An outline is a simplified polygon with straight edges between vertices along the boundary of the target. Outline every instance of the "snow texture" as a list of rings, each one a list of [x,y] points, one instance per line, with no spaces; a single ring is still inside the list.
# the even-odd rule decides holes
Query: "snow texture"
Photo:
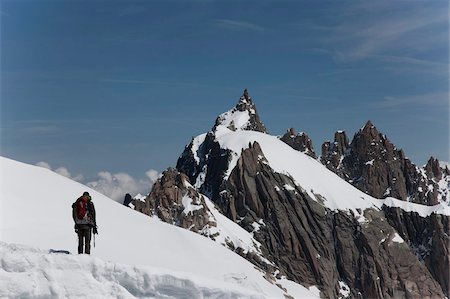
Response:
[[[348,285],[344,282],[343,281],[339,281],[340,290],[339,291],[339,299],[344,298],[348,298],[350,295],[350,289]]]
[[[393,239],[392,237],[392,242],[400,243],[404,243],[403,237],[402,239],[401,236],[396,232],[394,235]]]
[[[244,130],[250,123],[250,116],[249,111],[245,110],[246,111],[238,111],[234,109],[224,113],[219,116],[219,121],[220,125],[225,127],[228,128],[233,128],[237,130]]]
[[[193,139],[192,144],[192,150],[191,148],[195,161],[196,159],[197,164],[201,163],[200,162],[200,158],[198,157],[198,153],[199,147],[204,141],[207,135],[206,133],[204,134],[202,134]]]
[[[182,199],[182,203],[184,207],[183,213],[186,215],[187,215],[191,212],[202,209],[203,207],[204,206],[200,203],[194,202],[192,198],[191,199],[188,195],[184,195]]]
[[[262,294],[225,281],[219,282],[193,274],[146,266],[132,266],[109,262],[94,257],[52,253],[26,246],[0,242],[0,298],[125,298],[253,298],[265,298]],[[232,274],[229,279],[234,279]]]

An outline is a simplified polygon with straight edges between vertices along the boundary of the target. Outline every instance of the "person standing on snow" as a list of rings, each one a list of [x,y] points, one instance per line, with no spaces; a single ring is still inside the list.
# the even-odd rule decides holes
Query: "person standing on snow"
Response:
[[[83,248],[85,254],[90,254],[90,244],[92,233],[97,234],[96,215],[95,208],[90,196],[88,192],[84,192],[82,196],[78,198],[72,206],[72,213],[73,219],[75,223],[75,231],[78,236],[78,253],[81,254],[83,253]]]

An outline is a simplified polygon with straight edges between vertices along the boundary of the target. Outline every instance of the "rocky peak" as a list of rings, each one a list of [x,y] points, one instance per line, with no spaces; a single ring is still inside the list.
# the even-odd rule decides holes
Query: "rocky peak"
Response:
[[[360,129],[360,132],[368,133],[372,132],[375,134],[373,135],[378,135],[379,133],[377,129],[369,119],[364,126]]]
[[[345,131],[337,131],[334,136],[334,145],[338,154],[340,155],[344,155],[345,152],[349,145],[348,139],[346,135]]]
[[[389,196],[422,204],[433,205],[437,203],[439,195],[437,185],[432,190],[428,186],[437,182],[428,181],[430,177],[440,180],[442,173],[437,160],[433,158],[427,164],[425,171],[428,175],[428,178],[422,174],[421,170],[408,159],[403,151],[398,149],[384,134],[380,133],[373,123],[369,120],[354,136],[350,144],[344,132],[340,131],[336,132],[333,144],[327,140],[322,146],[321,162],[330,169],[362,191],[367,193],[377,198],[384,198]]]
[[[435,157],[430,157],[430,158],[425,166],[425,170],[427,174],[430,178],[434,178],[438,181],[442,179],[442,172],[438,159],[433,158]]]
[[[327,141],[322,144],[321,162],[325,165],[331,170],[338,173],[343,159],[349,145],[348,139],[345,132],[341,130],[334,133],[334,142]],[[345,176],[341,172],[340,175]]]
[[[213,131],[219,126],[224,126],[233,131],[240,130],[247,130],[258,131],[264,133],[268,133],[264,125],[261,121],[259,115],[257,111],[256,106],[249,94],[247,89],[245,89],[236,106],[232,109],[222,114],[217,118],[214,126]]]
[[[159,217],[162,221],[182,227],[196,232],[205,231],[205,228],[216,226],[216,223],[206,203],[204,198],[189,182],[188,176],[172,168],[168,168],[157,181],[153,186],[152,190],[144,201],[138,200],[133,200],[134,209],[150,216],[155,215]]]
[[[406,159],[403,151],[399,150],[388,140],[386,136],[380,133],[370,120],[355,134],[350,144],[348,153],[343,160],[344,167],[348,177],[355,186],[361,190],[368,193],[377,198],[382,198],[389,196],[405,200],[407,199],[411,192],[413,181],[417,181],[417,174],[415,171],[415,166]]]
[[[316,154],[313,148],[312,142],[308,135],[304,132],[296,133],[294,128],[291,128],[279,139],[284,142],[290,146],[294,149],[298,151],[303,152],[308,155],[316,159]]]
[[[373,159],[379,159],[383,160],[387,162],[394,160],[401,159],[399,160],[406,159],[404,154],[402,150],[397,150],[395,145],[391,143],[389,139],[383,134],[379,132],[377,128],[373,125],[370,119],[361,130],[355,134],[351,143],[351,148],[356,151],[361,155],[363,159],[369,161]]]

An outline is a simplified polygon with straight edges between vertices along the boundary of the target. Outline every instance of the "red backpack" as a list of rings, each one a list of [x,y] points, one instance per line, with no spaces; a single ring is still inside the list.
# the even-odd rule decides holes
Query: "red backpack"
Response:
[[[81,220],[86,216],[87,210],[87,201],[86,201],[81,198],[77,201],[76,206],[76,215],[77,219]]]

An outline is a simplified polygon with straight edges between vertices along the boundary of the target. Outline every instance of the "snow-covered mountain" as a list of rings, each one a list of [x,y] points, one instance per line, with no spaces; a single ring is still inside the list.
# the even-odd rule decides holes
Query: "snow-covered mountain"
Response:
[[[135,297],[156,298],[285,298],[285,296],[315,298],[319,292],[313,292],[280,276],[277,280],[269,280],[265,273],[238,255],[207,238],[142,214],[120,204],[85,186],[45,169],[0,157],[0,242],[0,298],[84,297],[93,298],[131,298]],[[91,256],[72,255],[49,253],[49,250],[65,250],[76,253],[77,240],[71,215],[71,205],[86,190],[92,195],[96,207],[99,230]],[[233,223],[228,230],[243,230]]]
[[[293,132],[283,140],[268,134],[258,115],[254,102],[246,90],[235,107],[219,116],[211,130],[194,138],[177,161],[177,169],[165,172],[145,201],[136,206],[137,210],[209,237],[237,252],[274,277],[283,275],[307,287],[318,286],[324,298],[358,297],[383,298],[406,297],[417,298],[425,296],[441,297],[448,293],[449,223],[450,208],[446,202],[431,206],[413,203],[392,197],[376,198],[350,184],[322,164],[316,157],[306,135],[297,141]],[[217,219],[209,208],[209,200],[215,204],[215,209],[239,225],[247,232],[252,243],[257,245],[253,251],[242,247],[224,232],[210,233]],[[300,148],[309,149],[307,155],[293,147],[296,143],[305,143]],[[186,202],[193,203],[196,207],[186,210]]]

